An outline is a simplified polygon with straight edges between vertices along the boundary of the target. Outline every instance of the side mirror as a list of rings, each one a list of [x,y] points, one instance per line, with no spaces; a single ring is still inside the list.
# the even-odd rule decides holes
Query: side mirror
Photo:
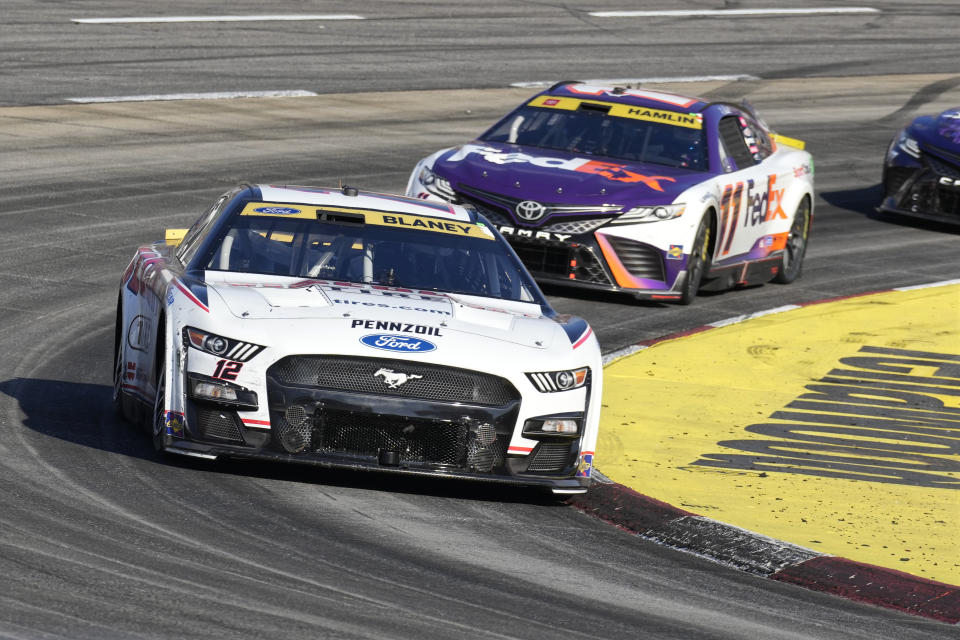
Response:
[[[165,229],[165,242],[169,245],[175,247],[180,244],[188,231],[188,229]]]

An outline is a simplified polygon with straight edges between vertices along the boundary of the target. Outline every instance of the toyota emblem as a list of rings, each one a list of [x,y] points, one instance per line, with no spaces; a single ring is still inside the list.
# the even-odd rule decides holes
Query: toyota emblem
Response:
[[[524,220],[531,221],[536,221],[543,217],[546,211],[546,207],[538,202],[530,200],[526,200],[518,203],[515,208],[515,211],[518,216]]]

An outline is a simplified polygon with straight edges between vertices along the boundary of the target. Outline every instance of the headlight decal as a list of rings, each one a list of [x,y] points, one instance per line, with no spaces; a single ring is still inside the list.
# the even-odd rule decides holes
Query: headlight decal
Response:
[[[184,332],[184,342],[190,346],[209,354],[232,361],[245,362],[249,361],[265,348],[262,346],[221,336],[191,327],[185,327]]]
[[[419,175],[419,180],[426,190],[432,194],[449,201],[455,200],[456,195],[449,181],[436,173],[428,167],[424,166]]]
[[[681,216],[684,212],[685,208],[685,204],[671,204],[665,205],[636,207],[629,210],[613,220],[610,224],[611,226],[654,222],[676,218]]]
[[[589,366],[576,369],[547,372],[532,372],[526,374],[529,379],[538,390],[543,393],[549,393],[567,391],[582,387],[587,383],[589,371]]]

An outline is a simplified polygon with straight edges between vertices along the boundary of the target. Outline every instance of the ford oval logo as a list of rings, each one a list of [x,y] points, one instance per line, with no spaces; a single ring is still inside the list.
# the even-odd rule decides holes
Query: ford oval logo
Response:
[[[415,352],[419,353],[432,351],[436,349],[436,345],[429,341],[419,338],[408,336],[385,334],[371,334],[361,337],[360,341],[367,346],[375,348],[389,351],[410,353]]]
[[[260,207],[254,209],[255,212],[276,215],[293,215],[301,213],[300,209],[288,207]]]

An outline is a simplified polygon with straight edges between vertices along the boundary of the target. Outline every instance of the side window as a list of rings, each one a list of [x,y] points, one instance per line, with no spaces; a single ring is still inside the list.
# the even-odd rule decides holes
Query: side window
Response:
[[[728,157],[724,168],[728,171],[740,170],[755,165],[757,161],[745,141],[743,130],[740,123],[740,117],[731,115],[723,117],[719,123],[718,128],[721,141]]]
[[[194,254],[211,223],[218,215],[229,198],[229,194],[222,196],[205,212],[198,219],[190,229],[177,249],[176,256],[183,264],[187,264]]]
[[[742,116],[738,119],[741,126],[743,136],[748,148],[756,163],[760,163],[773,152],[772,145],[766,132],[759,124],[749,117]]]

